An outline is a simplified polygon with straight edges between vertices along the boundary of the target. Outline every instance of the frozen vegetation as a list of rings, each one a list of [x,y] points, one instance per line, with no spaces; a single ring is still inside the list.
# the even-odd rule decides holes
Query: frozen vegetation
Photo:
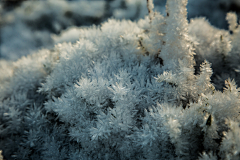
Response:
[[[4,53],[0,62],[0,143],[0,159],[69,160],[131,160],[170,160],[240,160],[240,96],[238,86],[240,82],[240,45],[240,26],[238,22],[236,13],[230,12],[225,16],[228,23],[228,29],[220,29],[210,24],[206,18],[195,18],[187,21],[187,0],[167,0],[165,12],[159,13],[164,8],[156,2],[159,8],[155,10],[152,0],[148,0],[137,7],[145,7],[133,21],[122,18],[132,19],[130,12],[126,9],[134,2],[141,2],[136,0],[125,2],[125,12],[121,9],[117,9],[121,1],[96,1],[99,5],[93,6],[94,12],[81,11],[76,4],[71,7],[71,16],[94,17],[99,20],[100,25],[94,25],[87,27],[72,27],[48,39],[50,31],[31,32],[35,29],[21,35],[26,37],[26,44],[35,42],[34,38],[39,38],[46,48],[38,50],[34,45],[32,53],[22,50],[19,45],[21,38],[8,41],[4,37],[1,47]],[[14,31],[14,27],[26,26],[27,22],[33,23],[37,19],[38,13],[25,15],[28,9],[23,10],[19,8],[14,11],[5,14],[1,24],[4,30]],[[60,7],[52,10],[50,15],[56,12],[57,23],[49,21],[51,32],[58,32],[71,23],[78,23],[69,18],[62,18],[66,12],[58,13],[66,9],[61,7],[71,5],[65,2],[47,1],[43,3],[39,0],[39,4],[54,3]],[[22,57],[17,54],[6,54],[15,51],[20,47]],[[74,3],[89,3],[89,8],[92,1],[74,1]],[[103,8],[105,2],[109,8],[109,14]],[[57,44],[53,47],[48,46],[48,40],[53,41],[51,45]],[[36,6],[38,11],[43,13],[42,7]],[[145,12],[149,13],[145,18],[141,18]],[[112,13],[115,18],[106,19]],[[24,23],[14,21],[23,18]],[[5,27],[11,22],[13,28]],[[23,7],[27,7],[28,3],[24,3]],[[7,31],[2,34],[8,36]],[[76,21],[82,21],[76,17]],[[190,0],[189,5],[194,3]]]
[[[1,30],[0,39],[0,58],[15,61],[21,57],[33,53],[42,48],[52,49],[56,43],[66,41],[77,42],[79,35],[78,31],[75,33],[77,27],[88,26],[93,24],[98,25],[111,17],[118,19],[129,19],[135,21],[145,17],[148,12],[146,5],[147,0],[69,0],[27,0],[29,1],[20,0],[16,1],[11,0],[0,1],[0,26]],[[240,10],[240,0],[189,0],[187,7],[188,11],[188,20],[195,17],[204,16],[209,20],[211,24],[219,28],[227,29],[227,22],[225,18],[227,12],[234,11],[239,16]],[[154,0],[154,11],[158,11],[164,16],[166,16],[165,7],[166,0]],[[57,39],[65,29],[72,33],[72,36],[66,36],[63,38]],[[74,31],[70,31],[72,27]]]

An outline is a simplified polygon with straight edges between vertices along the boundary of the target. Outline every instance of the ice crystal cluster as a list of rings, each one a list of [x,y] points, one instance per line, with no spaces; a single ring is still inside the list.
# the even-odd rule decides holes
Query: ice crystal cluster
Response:
[[[240,95],[236,83],[239,84],[240,26],[237,21],[237,15],[232,12],[227,14],[226,18],[229,24],[229,30],[223,30],[213,27],[205,18],[196,18],[188,22],[186,6],[188,0],[167,0],[165,16],[153,10],[154,6],[152,0],[148,0],[146,6],[150,15],[137,21],[110,19],[99,26],[94,26],[78,29],[79,39],[76,43],[66,42],[60,43],[53,49],[44,49],[13,62],[0,59],[0,148],[4,159],[83,160],[94,160],[101,159],[118,160],[122,159],[151,160],[161,159],[184,160],[240,160],[240,120],[239,116],[240,108]],[[225,87],[221,84],[225,81]]]

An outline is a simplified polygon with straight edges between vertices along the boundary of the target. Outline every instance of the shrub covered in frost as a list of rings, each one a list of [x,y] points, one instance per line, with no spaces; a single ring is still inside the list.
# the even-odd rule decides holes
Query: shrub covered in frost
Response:
[[[9,0],[0,1],[0,28],[1,32],[0,37],[1,38],[0,45],[0,59],[16,60],[22,56],[34,53],[37,50],[43,48],[52,48],[56,42],[62,42],[54,38],[60,34],[64,29],[71,30],[71,26],[86,26],[94,24],[98,25],[109,17],[113,17],[117,19],[123,19],[138,20],[147,14],[146,0],[103,0],[99,1],[87,0],[74,0],[76,1],[68,0],[58,1],[54,0],[34,1],[25,1],[21,0],[15,1]],[[222,28],[227,28],[227,23],[225,19],[226,13],[230,11],[236,11],[238,15],[240,6],[238,0],[189,0],[188,9],[188,19],[201,16],[207,17],[212,25]],[[166,0],[159,0],[154,2],[155,6],[154,10],[160,12],[166,16],[165,7]],[[71,41],[80,35],[72,31],[70,33],[75,33]]]
[[[235,82],[239,83],[239,45],[240,27],[235,13],[229,13],[226,18],[229,23],[229,30],[221,30],[210,25],[206,19],[199,18],[187,21],[186,0],[168,0],[166,6],[166,17],[154,11],[152,1],[148,0],[147,6],[149,16],[136,22],[111,19],[99,26],[79,29],[80,39],[75,43],[59,43],[53,50],[44,49],[13,62],[0,60],[0,123],[0,134],[1,138],[0,145],[3,157],[7,159],[68,159],[72,160],[83,159],[182,159],[190,160],[197,159],[240,159],[240,138],[239,115],[240,109],[239,90]],[[222,79],[225,79],[225,87],[222,86]],[[219,72],[221,68],[223,75]]]

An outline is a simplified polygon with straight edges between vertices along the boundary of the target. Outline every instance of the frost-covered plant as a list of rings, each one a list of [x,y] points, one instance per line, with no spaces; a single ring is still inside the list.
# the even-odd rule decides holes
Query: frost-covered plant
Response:
[[[75,26],[71,33],[75,33],[75,27],[95,24],[97,25],[106,20],[107,18],[112,17],[119,19],[125,19],[138,20],[146,15],[148,10],[146,7],[146,0],[104,0],[100,1],[86,0],[68,0],[58,1],[54,0],[34,1],[26,1],[20,0],[16,1],[8,0],[0,1],[0,28],[1,32],[0,51],[1,49],[0,57],[1,59],[16,60],[22,56],[26,56],[33,53],[42,48],[52,48],[56,42],[63,42],[52,37],[51,34],[55,37],[67,28],[68,32],[71,27]],[[212,25],[222,28],[227,28],[227,24],[224,18],[228,11],[236,11],[238,15],[239,2],[236,0],[189,0],[188,9],[188,19],[205,15]],[[165,7],[166,0],[160,0],[154,2],[155,5],[154,10],[160,12],[166,16]],[[75,36],[70,36],[64,40],[76,41],[79,35],[77,31]]]
[[[35,54],[24,57],[15,62],[0,61],[0,72],[2,72],[0,79],[0,134],[1,138],[0,147],[5,159],[85,159],[189,159],[240,159],[239,138],[239,115],[240,109],[239,90],[234,80],[226,79],[224,91],[218,90],[220,81],[216,78],[219,73],[212,77],[216,66],[220,66],[224,69],[230,68],[237,78],[238,73],[235,67],[239,65],[237,59],[231,61],[231,57],[238,57],[240,50],[238,46],[239,29],[234,12],[226,16],[229,23],[229,31],[221,30],[213,27],[203,18],[195,19],[188,23],[186,10],[187,0],[168,0],[166,6],[166,17],[153,10],[153,2],[148,0],[146,6],[150,15],[136,22],[111,19],[99,26],[94,26],[78,30],[80,37],[76,43],[60,43],[51,50],[44,49]],[[204,28],[210,32],[203,32]]]

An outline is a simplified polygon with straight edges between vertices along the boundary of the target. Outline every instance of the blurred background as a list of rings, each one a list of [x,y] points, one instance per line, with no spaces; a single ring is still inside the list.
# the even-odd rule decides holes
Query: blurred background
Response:
[[[22,0],[0,0],[0,59],[10,60],[14,61],[21,57],[33,53],[42,48],[46,48],[50,49],[54,47],[55,44],[63,42],[70,42],[74,43],[80,36],[79,27],[86,27],[92,25],[98,25],[110,18],[123,19],[128,19],[135,21],[145,17],[148,13],[146,5],[146,0],[67,0],[28,0],[30,1]],[[225,17],[227,12],[235,12],[238,16],[240,13],[240,0],[189,0],[187,8],[188,12],[188,19],[199,17],[206,17],[212,25],[218,28],[224,29],[228,28]],[[155,7],[154,10],[160,12],[165,16],[165,6],[166,0],[155,0],[154,3]]]

